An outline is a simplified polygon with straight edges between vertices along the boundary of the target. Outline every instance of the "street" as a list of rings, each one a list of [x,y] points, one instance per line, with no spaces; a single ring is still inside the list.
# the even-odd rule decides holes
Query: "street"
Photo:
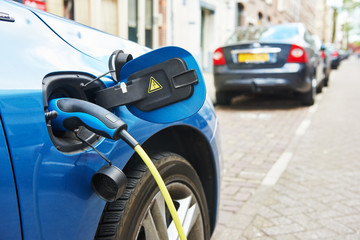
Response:
[[[220,125],[223,159],[223,169],[219,221],[212,240],[239,239],[360,239],[360,128],[358,123],[360,119],[360,59],[352,57],[342,62],[338,69],[331,72],[329,86],[317,95],[315,105],[305,108],[294,97],[241,97],[234,99],[230,106],[215,106]]]

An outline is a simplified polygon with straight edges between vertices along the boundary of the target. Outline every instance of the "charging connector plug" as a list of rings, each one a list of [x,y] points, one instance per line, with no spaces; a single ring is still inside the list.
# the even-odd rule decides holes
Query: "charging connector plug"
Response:
[[[121,139],[119,133],[122,130],[127,129],[127,125],[119,118],[114,114],[98,105],[83,100],[72,98],[59,98],[50,100],[48,108],[49,112],[55,111],[58,113],[57,117],[51,120],[52,127],[56,130],[65,131],[73,131],[81,126],[85,127],[91,131],[101,136],[115,140]]]

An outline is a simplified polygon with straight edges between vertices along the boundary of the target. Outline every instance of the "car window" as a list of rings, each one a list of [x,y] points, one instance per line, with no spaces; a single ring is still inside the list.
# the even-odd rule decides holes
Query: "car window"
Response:
[[[320,38],[316,35],[312,36],[312,37],[317,50],[320,50],[322,46],[322,42]]]
[[[314,41],[309,32],[306,30],[305,33],[305,41],[311,45],[314,45]]]
[[[294,25],[275,25],[268,27],[251,27],[238,29],[228,40],[227,43],[230,44],[241,42],[250,41],[277,41],[289,41],[295,38],[299,38],[299,32],[298,28]]]

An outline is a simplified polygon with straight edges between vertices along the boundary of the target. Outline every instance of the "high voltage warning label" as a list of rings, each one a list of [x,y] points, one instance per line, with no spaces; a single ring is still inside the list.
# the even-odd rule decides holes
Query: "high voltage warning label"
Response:
[[[152,93],[156,91],[161,90],[163,87],[157,82],[155,78],[151,76],[150,79],[148,90],[148,93]]]

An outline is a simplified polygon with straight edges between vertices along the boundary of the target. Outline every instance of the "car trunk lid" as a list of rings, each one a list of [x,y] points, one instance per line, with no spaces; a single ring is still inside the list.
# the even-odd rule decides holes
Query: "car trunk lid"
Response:
[[[247,43],[234,45],[223,47],[223,50],[227,66],[231,69],[249,69],[270,68],[274,68],[283,66],[286,63],[291,45],[286,43],[262,43],[256,42],[254,43]]]

